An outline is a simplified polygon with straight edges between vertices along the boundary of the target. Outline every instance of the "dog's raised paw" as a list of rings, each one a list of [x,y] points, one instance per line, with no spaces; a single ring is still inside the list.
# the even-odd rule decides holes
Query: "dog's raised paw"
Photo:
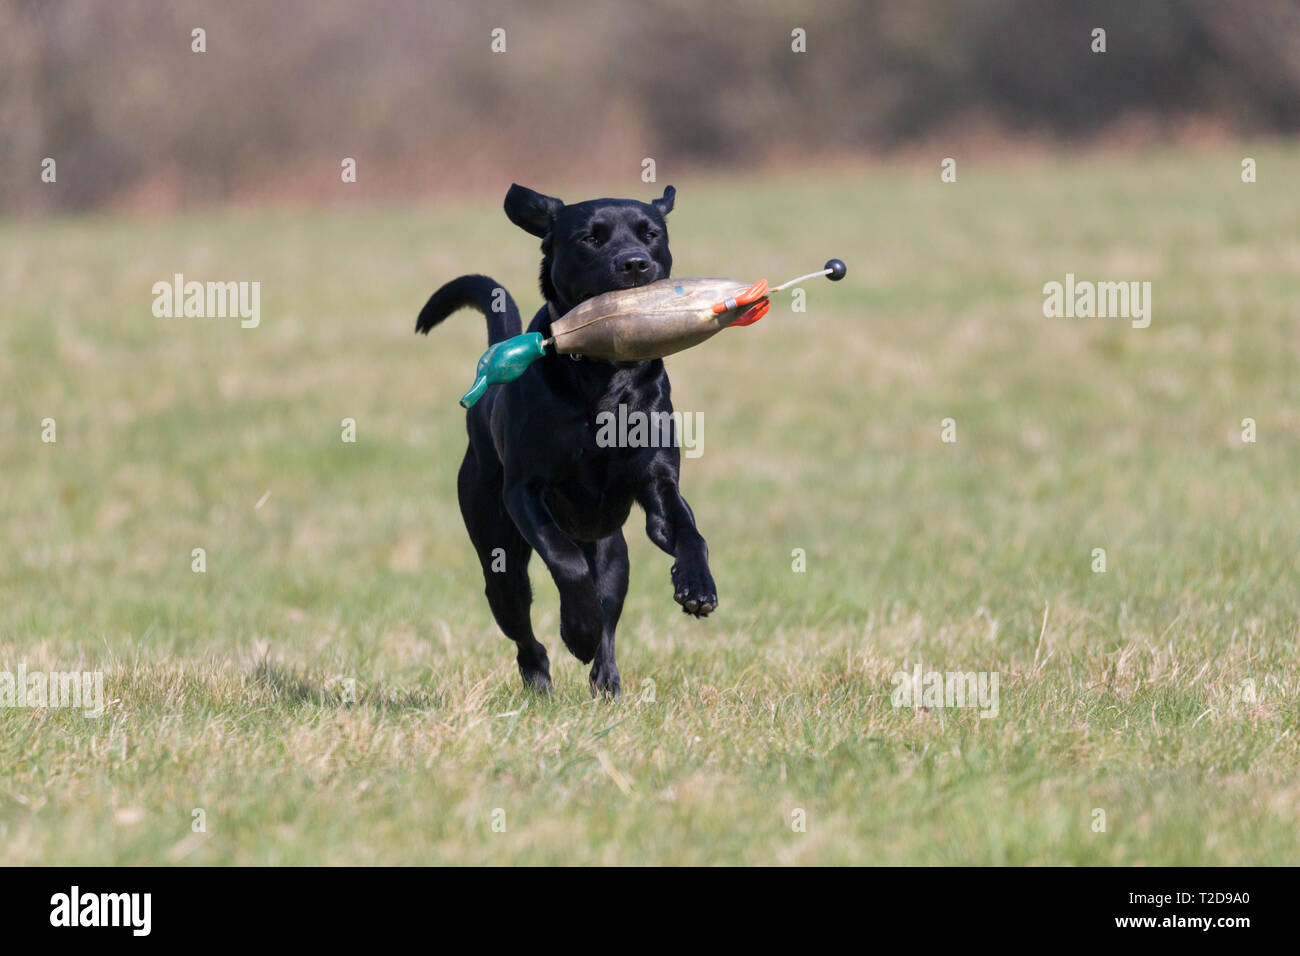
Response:
[[[717,608],[719,602],[716,593],[716,586],[707,567],[684,566],[680,563],[673,566],[671,574],[674,587],[674,600],[682,606],[684,612],[699,617],[705,617]]]

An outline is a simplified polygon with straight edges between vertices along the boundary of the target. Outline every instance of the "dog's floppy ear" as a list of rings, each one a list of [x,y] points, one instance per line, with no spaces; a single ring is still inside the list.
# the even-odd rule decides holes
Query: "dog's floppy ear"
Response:
[[[652,201],[651,205],[658,210],[661,215],[666,217],[674,208],[676,189],[670,185],[665,188],[662,198],[658,199]]]
[[[565,204],[560,200],[513,183],[504,201],[504,209],[511,222],[528,232],[538,237],[544,237],[549,230],[553,218]]]

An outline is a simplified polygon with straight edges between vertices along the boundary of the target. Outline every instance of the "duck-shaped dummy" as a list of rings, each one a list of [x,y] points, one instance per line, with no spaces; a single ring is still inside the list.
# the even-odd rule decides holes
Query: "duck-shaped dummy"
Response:
[[[847,265],[840,259],[830,259],[822,270],[802,276],[771,289],[765,279],[748,286],[734,280],[715,278],[667,278],[638,287],[610,292],[588,299],[552,322],[550,338],[538,332],[523,333],[490,346],[478,361],[475,381],[459,402],[467,409],[479,400],[490,385],[512,381],[549,349],[559,354],[580,355],[602,360],[631,362],[659,358],[696,346],[728,327],[754,324],[770,307],[770,296],[802,281],[826,275],[832,282],[844,278]]]

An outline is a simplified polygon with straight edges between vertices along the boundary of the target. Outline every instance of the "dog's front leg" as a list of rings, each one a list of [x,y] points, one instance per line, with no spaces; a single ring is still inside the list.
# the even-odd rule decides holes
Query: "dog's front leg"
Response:
[[[707,544],[696,527],[693,513],[679,491],[676,476],[660,476],[651,480],[642,490],[638,499],[646,513],[646,528],[649,539],[675,559],[671,572],[675,600],[682,605],[684,612],[704,618],[718,606],[716,587],[709,568]]]
[[[524,537],[548,567],[559,590],[561,602],[561,636],[568,649],[584,663],[592,662],[602,638],[603,616],[596,587],[583,551],[557,524],[544,498],[545,485],[539,480],[519,481],[506,489],[504,497],[507,510]]]

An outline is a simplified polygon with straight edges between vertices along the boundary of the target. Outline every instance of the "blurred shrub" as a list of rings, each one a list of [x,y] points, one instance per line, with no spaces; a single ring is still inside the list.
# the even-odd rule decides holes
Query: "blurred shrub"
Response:
[[[1088,5],[1038,0],[896,0],[579,2],[453,4],[411,0],[229,0],[218,5],[187,0],[9,0],[0,7],[0,210],[29,212],[115,201],[170,203],[248,195],[318,194],[337,183],[340,158],[355,155],[368,188],[389,195],[516,178],[602,174],[613,168],[636,170],[642,155],[664,162],[740,163],[885,147],[936,134],[964,116],[978,116],[1009,131],[1076,139],[1133,116],[1168,123],[1207,118],[1243,131],[1293,131],[1300,125],[1300,7],[1292,0],[1143,0],[1101,0]],[[58,161],[59,189],[40,189],[39,167],[45,155]],[[1106,56],[1090,52],[1090,32],[1097,25],[1108,30]],[[506,29],[507,54],[489,52],[490,30]],[[791,53],[791,29],[806,29],[808,53]],[[207,53],[190,52],[194,27],[207,31]]]

